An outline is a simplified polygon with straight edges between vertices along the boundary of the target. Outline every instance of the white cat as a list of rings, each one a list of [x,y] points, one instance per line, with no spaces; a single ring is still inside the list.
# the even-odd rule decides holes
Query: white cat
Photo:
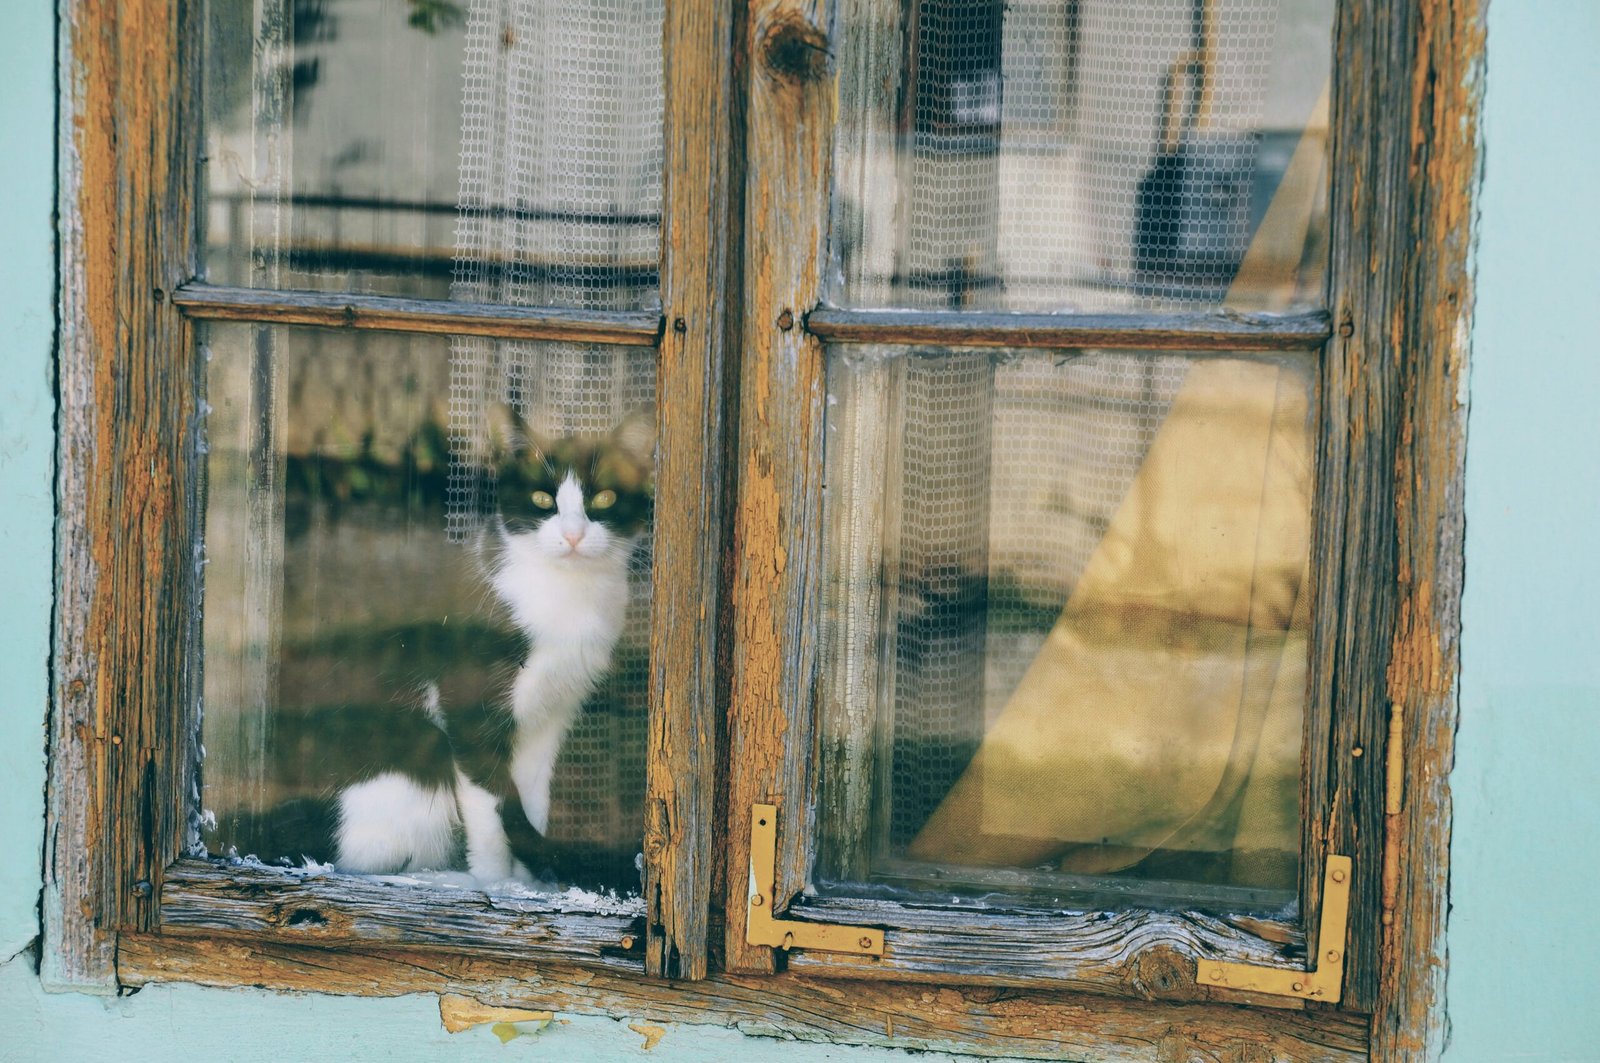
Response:
[[[385,713],[385,732],[359,751],[341,750],[325,773],[333,800],[326,846],[303,842],[284,857],[328,859],[340,870],[370,874],[465,868],[481,883],[530,878],[529,859],[540,858],[551,815],[551,782],[561,747],[585,701],[608,672],[628,612],[630,560],[651,518],[648,423],[630,422],[610,436],[537,441],[520,421],[515,443],[503,447],[493,474],[497,513],[477,548],[478,569],[499,634],[461,643],[462,619],[397,635],[400,666],[384,677],[410,694]],[[413,661],[448,659],[435,676]]]

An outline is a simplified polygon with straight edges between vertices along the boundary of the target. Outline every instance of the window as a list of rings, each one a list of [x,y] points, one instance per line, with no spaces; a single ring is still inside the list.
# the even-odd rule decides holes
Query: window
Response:
[[[64,199],[62,549],[49,868],[53,979],[70,983],[186,978],[358,991],[510,992],[505,976],[536,963],[548,1005],[785,1023],[823,1037],[1036,1052],[1040,1029],[1066,1053],[1180,1038],[1253,1040],[1279,1058],[1355,1058],[1391,1047],[1429,1019],[1441,791],[1429,759],[1445,755],[1458,557],[1453,390],[1472,141],[1460,126],[1473,61],[1472,24],[1342,0],[1207,0],[1162,6],[853,0],[829,8],[626,3],[555,12],[538,3],[212,3],[73,9]],[[483,471],[504,431],[621,437],[653,428],[653,517],[633,559],[630,612],[535,824],[542,872],[621,893],[600,903],[549,890],[422,887],[199,857],[303,847],[266,840],[293,808],[328,818],[302,762],[374,735],[384,669],[471,669],[493,633],[439,623],[470,590],[435,560],[470,553],[489,512]],[[1328,891],[1349,897],[1349,927],[1330,956],[1320,935]],[[1312,987],[1284,994],[1218,963],[1275,969]],[[855,979],[845,1015],[828,985]],[[668,993],[642,973],[697,983]]]

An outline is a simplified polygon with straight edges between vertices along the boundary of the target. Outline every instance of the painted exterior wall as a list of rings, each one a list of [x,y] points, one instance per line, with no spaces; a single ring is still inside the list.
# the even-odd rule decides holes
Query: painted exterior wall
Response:
[[[1600,861],[1594,848],[1600,829],[1600,527],[1600,349],[1593,326],[1600,299],[1600,161],[1600,5],[1593,0],[1490,0],[1485,144],[1467,454],[1467,570],[1451,877],[1448,993],[1453,1035],[1446,1063],[1517,1060],[1600,1060],[1600,994],[1581,972],[1600,950]]]
[[[1592,0],[1494,0],[1490,9],[1486,128],[1468,460],[1468,534],[1461,728],[1456,769],[1449,991],[1453,1030],[1446,1063],[1510,1060],[1600,1060],[1600,1012],[1585,962],[1600,951],[1600,863],[1593,851],[1600,813],[1600,422],[1600,359],[1587,329],[1600,298],[1600,120],[1591,104],[1600,94],[1600,6]],[[193,1046],[210,1058],[371,1060],[485,1058],[712,1060],[875,1061],[910,1057],[902,1053],[783,1044],[710,1027],[675,1027],[647,1057],[630,1018],[578,1018],[502,1048],[487,1030],[447,1036],[431,997],[372,1000],[162,987],[117,1000],[42,993],[29,947],[37,934],[43,818],[43,742],[51,600],[54,78],[52,0],[11,0],[0,40],[0,140],[7,161],[0,175],[0,502],[0,853],[0,1060],[163,1059],[175,1045]]]

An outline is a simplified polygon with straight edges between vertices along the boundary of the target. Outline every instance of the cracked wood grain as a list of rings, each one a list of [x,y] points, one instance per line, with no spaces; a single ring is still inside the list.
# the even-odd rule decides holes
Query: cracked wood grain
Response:
[[[655,558],[651,635],[651,686],[645,834],[646,962],[650,975],[701,979],[708,971],[709,911],[712,888],[720,705],[718,674],[725,499],[729,498],[724,442],[730,421],[727,385],[733,336],[738,232],[731,185],[735,177],[732,53],[733,7],[675,0],[667,5],[665,29],[666,114],[665,203],[662,242],[663,304],[667,321],[659,351]]]
[[[1303,793],[1308,854],[1342,853],[1355,859],[1343,1008],[1374,1012],[1374,1058],[1409,1059],[1438,1041],[1442,1022],[1443,928],[1449,837],[1448,765],[1455,718],[1462,555],[1463,382],[1471,300],[1468,254],[1476,170],[1477,82],[1482,50],[1482,0],[1416,0],[1400,5],[1351,0],[1341,6],[1336,43],[1331,298],[1335,327],[1320,385],[1325,424],[1318,458],[1317,609]],[[1303,890],[1311,937],[1320,903],[1320,863],[1307,860]],[[1403,764],[1400,810],[1389,815],[1385,768],[1392,754]],[[1395,713],[1402,750],[1387,747]]]
[[[1399,446],[1395,463],[1398,603],[1385,681],[1404,755],[1395,805],[1387,808],[1384,826],[1383,924],[1372,1034],[1372,1057],[1385,1063],[1440,1057],[1444,1048],[1446,943],[1451,806],[1449,781],[1457,716],[1464,545],[1465,386],[1473,301],[1471,254],[1480,162],[1479,148],[1486,0],[1418,0],[1413,25],[1404,192],[1411,206],[1405,267],[1406,290],[1397,347],[1407,355],[1401,362]]]
[[[525,958],[532,954],[637,973],[642,953],[643,917],[622,910],[594,911],[564,900],[562,896],[531,898],[492,897],[477,891],[437,890],[392,885],[351,876],[298,876],[274,869],[227,866],[186,859],[168,867],[161,907],[162,935],[219,933],[239,938],[264,937],[278,941],[327,948],[406,947]]]
[[[748,213],[740,399],[738,503],[734,518],[733,653],[729,708],[728,802],[725,826],[727,930],[724,945],[727,969],[752,972],[773,969],[772,950],[744,942],[751,806],[759,801],[778,805],[780,846],[774,889],[780,899],[794,895],[804,883],[811,803],[809,764],[821,543],[818,533],[822,466],[823,351],[821,341],[800,326],[800,315],[819,301],[825,247],[835,85],[828,70],[826,2],[756,0],[748,9],[745,41],[749,56],[745,208]]]
[[[198,580],[192,532],[198,489],[193,441],[198,374],[189,328],[167,294],[193,274],[194,161],[198,155],[195,93],[178,72],[193,67],[195,5],[156,0],[66,0],[62,6],[64,49],[60,199],[62,276],[59,370],[57,601],[47,845],[44,979],[54,985],[107,990],[114,985],[111,936],[120,927],[153,928],[162,873],[184,840],[193,773],[186,728],[193,691]]]
[[[716,973],[701,981],[672,983],[637,979],[604,969],[433,952],[331,950],[271,941],[129,935],[120,942],[119,963],[128,985],[173,981],[368,995],[451,992],[469,995],[486,1005],[576,1014],[623,1015],[650,1022],[715,1023],[757,1036],[1061,1061],[1101,1060],[1110,1063],[1353,1063],[1366,1058],[1366,1019],[1354,1015],[1241,1008],[1209,1003],[1160,1004],[1094,995],[823,979],[793,973],[753,977]]]

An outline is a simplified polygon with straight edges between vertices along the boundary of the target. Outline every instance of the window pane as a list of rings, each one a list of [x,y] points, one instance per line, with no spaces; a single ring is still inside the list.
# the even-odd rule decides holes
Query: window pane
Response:
[[[1060,895],[1083,875],[1254,888],[1275,905],[1291,899],[1299,864],[1299,776],[1310,606],[1307,570],[1312,479],[1313,355],[1219,356],[1100,351],[972,352],[836,347],[829,352],[825,522],[826,582],[821,680],[823,742],[820,880],[955,890]]]
[[[637,893],[645,751],[655,363],[651,348],[512,342],[228,324],[209,329],[207,455],[203,840],[210,853],[381,874],[451,872],[438,879],[501,889],[567,884]]]
[[[206,276],[213,283],[352,291],[601,309],[636,309],[657,306],[662,104],[661,0],[207,0]]]
[[[1319,305],[1326,246],[1326,136],[1333,0],[843,0],[838,19],[840,119],[836,152],[831,301],[849,307],[954,307],[1022,311],[1093,311],[1205,307],[1228,299],[1238,309],[1281,309]]]

